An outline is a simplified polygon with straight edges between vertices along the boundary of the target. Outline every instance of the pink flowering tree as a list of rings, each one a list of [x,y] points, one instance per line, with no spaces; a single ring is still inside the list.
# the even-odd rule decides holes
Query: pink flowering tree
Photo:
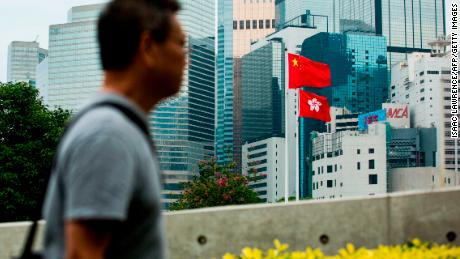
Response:
[[[200,161],[198,165],[199,169],[199,175],[195,177],[193,181],[184,184],[184,191],[181,198],[170,206],[169,210],[177,210],[198,208],[239,204],[260,203],[257,193],[249,187],[249,181],[252,181],[255,174],[248,176],[244,176],[235,172],[236,164],[233,162],[223,166],[218,164],[215,158],[204,161]]]

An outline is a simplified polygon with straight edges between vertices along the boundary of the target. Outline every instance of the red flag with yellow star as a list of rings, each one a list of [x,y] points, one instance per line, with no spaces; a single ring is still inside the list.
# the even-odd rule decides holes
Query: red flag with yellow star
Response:
[[[302,56],[295,54],[288,53],[289,71],[289,81],[288,88],[291,89],[299,88],[305,86],[310,87],[321,88],[331,86],[331,75],[329,65],[311,60]]]

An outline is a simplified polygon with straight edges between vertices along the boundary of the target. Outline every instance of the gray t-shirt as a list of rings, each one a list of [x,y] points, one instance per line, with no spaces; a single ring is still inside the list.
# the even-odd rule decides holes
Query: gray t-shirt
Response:
[[[157,159],[152,153],[146,135],[120,111],[110,106],[99,106],[83,114],[69,130],[60,144],[57,163],[49,184],[43,211],[46,222],[44,256],[48,259],[65,258],[65,240],[64,229],[66,221],[91,219],[100,220],[113,220],[119,222],[113,230],[113,236],[106,253],[106,258],[118,258],[141,259],[146,258],[159,259],[165,257],[165,248],[163,224],[161,215],[160,192],[160,173]],[[118,95],[107,93],[100,93],[89,105],[99,102],[110,101],[124,105],[146,122],[146,116],[138,107],[125,98]]]

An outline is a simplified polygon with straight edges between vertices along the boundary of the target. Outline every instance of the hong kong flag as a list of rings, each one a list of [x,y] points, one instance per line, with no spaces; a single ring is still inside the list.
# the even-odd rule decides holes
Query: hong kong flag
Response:
[[[324,121],[327,122],[331,121],[330,112],[330,107],[326,97],[317,95],[312,93],[301,90],[298,92],[300,93],[299,100],[300,106],[300,110],[299,117],[306,117]]]
[[[305,86],[310,87],[321,88],[331,86],[331,75],[329,65],[311,60],[302,56],[295,54],[288,53],[289,82],[288,87],[291,89],[299,88]]]

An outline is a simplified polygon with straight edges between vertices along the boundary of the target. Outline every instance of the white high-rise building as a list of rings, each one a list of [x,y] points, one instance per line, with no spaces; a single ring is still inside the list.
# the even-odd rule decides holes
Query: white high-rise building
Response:
[[[48,99],[50,107],[60,107],[75,112],[94,95],[97,90],[101,85],[102,73],[99,58],[99,52],[96,35],[97,31],[97,26],[96,21],[100,12],[105,4],[97,4],[73,7],[68,11],[68,23],[51,25],[49,29],[49,76]]]
[[[251,170],[256,171],[256,181],[250,182],[250,187],[254,189],[262,200],[268,202],[275,202],[284,197],[285,183],[284,164],[285,158],[285,140],[281,137],[273,137],[245,144],[244,143],[242,150],[242,160],[243,174],[253,176],[251,174]],[[295,194],[294,186],[292,184],[289,188],[289,196],[294,196]]]
[[[395,65],[392,69],[392,76],[390,93],[392,102],[397,103],[409,104],[411,119],[411,126],[414,128],[427,127],[425,128],[435,127],[437,130],[436,138],[437,142],[436,166],[441,169],[455,170],[458,166],[458,162],[459,155],[455,160],[455,139],[450,137],[451,99],[450,76],[450,57],[449,52],[445,53],[445,49],[449,42],[441,40],[432,43],[433,49],[432,53],[413,53],[408,56],[408,60]]]
[[[7,82],[25,82],[29,83],[33,86],[35,86],[36,78],[36,66],[48,55],[48,51],[39,47],[39,43],[34,41],[30,42],[18,41],[14,41],[9,44],[8,49],[7,72]]]
[[[387,125],[383,123],[375,123],[370,125],[367,132],[355,131],[342,131],[334,133],[319,133],[312,141],[312,169],[312,195],[314,199],[330,199],[346,197],[369,196],[387,193],[386,135]]]

